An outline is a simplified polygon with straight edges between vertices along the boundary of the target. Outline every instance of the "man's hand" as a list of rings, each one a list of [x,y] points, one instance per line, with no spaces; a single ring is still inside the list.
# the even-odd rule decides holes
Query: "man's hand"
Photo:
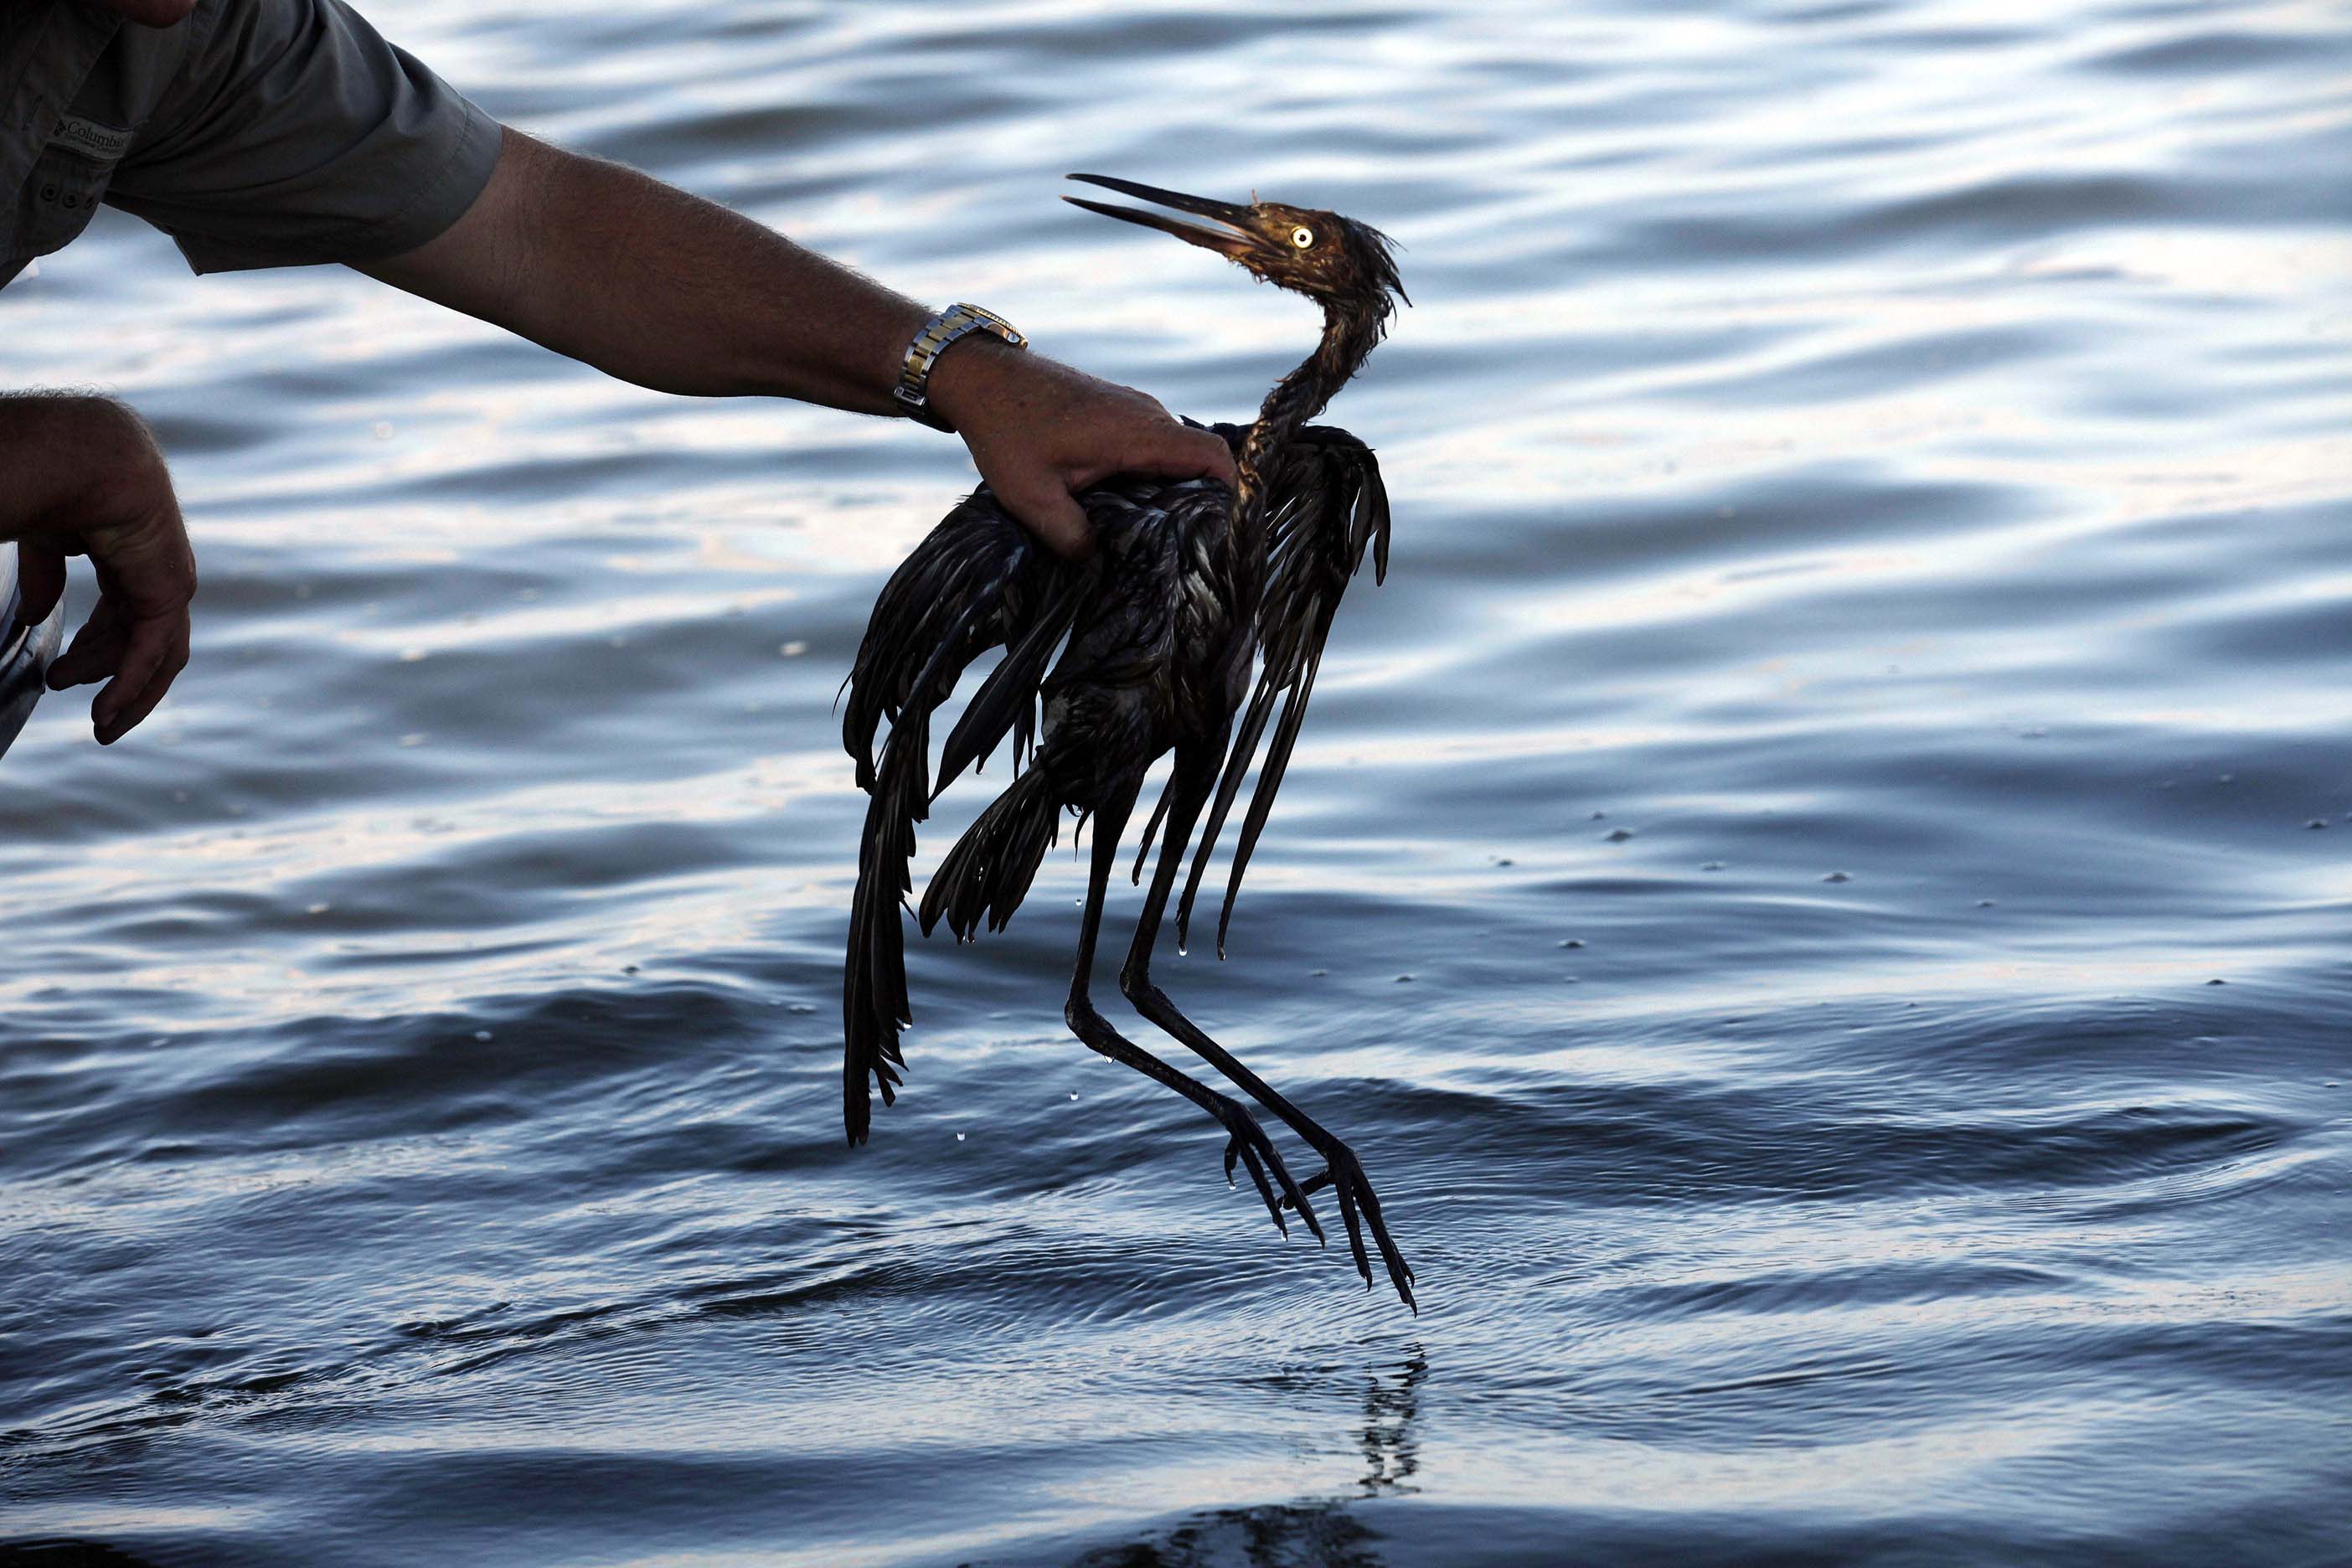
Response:
[[[975,333],[950,346],[932,372],[929,396],[965,440],[980,473],[1013,515],[1057,553],[1076,559],[1092,551],[1087,521],[1075,496],[1088,487],[1118,473],[1144,473],[1172,479],[1211,478],[1235,487],[1239,479],[1233,455],[1223,437],[1180,424],[1156,399]]]
[[[90,709],[97,740],[109,745],[152,712],[189,658],[189,605],[197,586],[193,555],[162,454],[135,413],[106,398],[61,395],[31,395],[0,398],[0,468],[10,481],[0,498],[0,538],[19,541],[22,619],[37,623],[54,607],[65,586],[67,555],[87,554],[96,568],[102,596],[89,620],[47,673],[51,689],[106,680]]]

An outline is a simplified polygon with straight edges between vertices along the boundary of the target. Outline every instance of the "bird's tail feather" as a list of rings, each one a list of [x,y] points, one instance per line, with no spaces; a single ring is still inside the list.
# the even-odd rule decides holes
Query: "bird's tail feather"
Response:
[[[929,708],[911,704],[890,731],[877,766],[861,846],[859,875],[853,900],[844,991],[845,1127],[851,1145],[864,1142],[869,1131],[871,1088],[878,1088],[886,1105],[893,1102],[904,1059],[898,1043],[898,1029],[912,1021],[905,973],[900,900],[911,887],[909,865],[915,846],[915,826],[927,816],[928,801]]]
[[[982,813],[950,851],[927,888],[920,910],[921,928],[928,936],[943,915],[960,941],[972,941],[984,913],[991,931],[1002,931],[1022,902],[1048,849],[1055,840],[1060,805],[1041,766],[1032,764]]]
[[[853,1145],[868,1136],[873,1089],[890,1103],[903,1066],[898,1033],[910,1020],[899,905],[908,890],[917,826],[925,821],[933,790],[928,758],[933,716],[971,662],[994,646],[1013,650],[950,736],[939,782],[943,784],[1011,734],[1017,755],[1034,739],[1037,687],[1044,665],[1085,597],[1076,584],[1091,578],[1045,554],[984,487],[950,512],[891,576],[878,595],[852,671],[843,719],[844,743],[856,760],[858,784],[870,794],[845,968],[845,1123]],[[887,720],[890,731],[877,753],[874,740]]]

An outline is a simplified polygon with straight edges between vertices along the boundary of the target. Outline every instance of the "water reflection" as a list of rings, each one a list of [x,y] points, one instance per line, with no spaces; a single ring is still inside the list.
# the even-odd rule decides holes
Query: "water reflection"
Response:
[[[1360,1403],[1360,1440],[1364,1471],[1354,1484],[1359,1497],[1338,1496],[1201,1510],[1135,1542],[1095,1549],[1076,1559],[1071,1568],[1210,1568],[1213,1564],[1246,1564],[1250,1568],[1379,1568],[1385,1563],[1375,1531],[1352,1512],[1355,1503],[1365,1499],[1406,1496],[1422,1490],[1412,1479],[1420,1472],[1421,1391],[1431,1373],[1426,1351],[1416,1342],[1404,1360],[1390,1367],[1367,1371]],[[1320,1384],[1319,1376],[1276,1379],[1277,1385],[1304,1395]]]
[[[1075,1560],[1070,1568],[1214,1568],[1223,1564],[1246,1564],[1248,1568],[1385,1568],[1373,1531],[1347,1513],[1340,1503],[1329,1502],[1220,1510],[1203,1514],[1140,1542],[1093,1551]]]
[[[1370,1374],[1364,1394],[1362,1439],[1366,1473],[1358,1484],[1365,1496],[1419,1491],[1411,1481],[1420,1469],[1420,1450],[1415,1430],[1420,1415],[1419,1390],[1429,1376],[1429,1362],[1423,1350],[1416,1344],[1408,1359],[1391,1371]]]

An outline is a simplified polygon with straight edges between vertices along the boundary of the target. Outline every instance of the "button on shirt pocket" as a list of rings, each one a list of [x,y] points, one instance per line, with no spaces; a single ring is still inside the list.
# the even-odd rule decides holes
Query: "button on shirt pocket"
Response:
[[[18,226],[19,249],[29,256],[52,254],[79,236],[89,222],[106,189],[113,170],[113,163],[100,161],[85,153],[52,144],[42,153],[25,183],[19,198]]]

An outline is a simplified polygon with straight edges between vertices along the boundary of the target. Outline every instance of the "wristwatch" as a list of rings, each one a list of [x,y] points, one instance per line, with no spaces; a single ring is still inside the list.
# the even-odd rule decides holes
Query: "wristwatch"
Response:
[[[891,394],[905,414],[946,432],[953,429],[930,405],[928,390],[930,373],[946,348],[973,331],[986,331],[1016,349],[1025,348],[1027,340],[1003,317],[971,303],[958,303],[932,316],[915,336],[906,352],[898,382]]]

